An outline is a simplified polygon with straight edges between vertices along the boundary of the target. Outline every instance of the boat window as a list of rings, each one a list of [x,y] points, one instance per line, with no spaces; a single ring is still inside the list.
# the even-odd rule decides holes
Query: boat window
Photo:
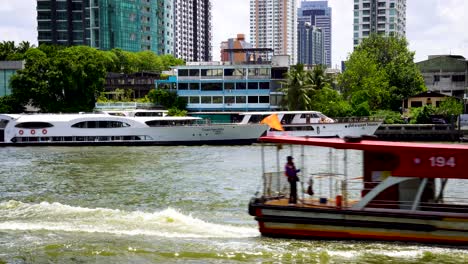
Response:
[[[125,116],[125,114],[123,113],[116,112],[114,113],[108,113],[109,115],[116,116]]]
[[[50,123],[44,122],[22,122],[24,123],[19,123],[14,127],[20,128],[33,129],[37,129],[53,127],[54,126]]]
[[[8,120],[0,120],[0,129],[5,128],[6,128],[6,127],[9,122]]]
[[[137,112],[136,111],[135,116],[139,117],[138,116],[142,117],[140,116],[150,116],[148,117],[155,116],[163,116],[163,112]]]
[[[251,115],[250,120],[249,118],[249,123],[260,123],[265,117],[265,115]]]
[[[291,124],[293,119],[294,119],[294,114],[285,114],[281,121],[284,124]]]
[[[70,127],[79,128],[113,128],[130,127],[130,125],[126,123],[118,121],[83,121],[85,122],[80,122],[73,125]]]
[[[156,127],[175,126],[183,126],[193,124],[193,120],[152,120],[154,121],[149,121],[145,122],[148,126],[152,127]]]

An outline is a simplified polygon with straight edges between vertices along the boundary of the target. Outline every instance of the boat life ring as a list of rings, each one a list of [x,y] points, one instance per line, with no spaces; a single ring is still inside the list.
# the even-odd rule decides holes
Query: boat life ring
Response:
[[[34,129],[33,128],[30,132],[32,136],[33,135],[36,133]]]
[[[19,135],[23,135],[24,133],[24,131],[23,130],[19,130]]]
[[[45,129],[43,129],[42,132],[42,134],[46,135],[47,134],[47,130]]]

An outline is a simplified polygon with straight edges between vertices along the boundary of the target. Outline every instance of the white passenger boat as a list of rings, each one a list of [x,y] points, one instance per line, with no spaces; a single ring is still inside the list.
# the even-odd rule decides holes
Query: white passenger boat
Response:
[[[334,119],[330,118],[318,111],[277,111],[273,112],[245,112],[240,114],[244,116],[240,124],[246,124],[259,123],[265,118],[273,114],[277,115],[279,121],[285,131],[280,131],[270,128],[267,133],[270,136],[282,136],[286,135],[290,136],[309,137],[338,137],[342,138],[346,136],[358,137],[364,135],[373,135],[383,121],[381,118],[363,117],[351,117]]]
[[[196,145],[211,144],[215,145],[236,144],[252,144],[267,130],[268,126],[264,124],[236,124],[232,123],[220,124],[212,124],[198,117],[183,117],[155,116],[141,116],[125,114],[121,116],[116,113],[82,113],[78,114],[0,114],[0,145],[22,146],[27,145]]]

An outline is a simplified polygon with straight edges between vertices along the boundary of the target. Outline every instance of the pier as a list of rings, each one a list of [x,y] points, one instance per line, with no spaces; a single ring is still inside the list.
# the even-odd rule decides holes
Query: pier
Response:
[[[383,140],[398,141],[459,141],[463,137],[464,131],[457,128],[457,126],[450,124],[382,124],[375,133],[378,138]]]

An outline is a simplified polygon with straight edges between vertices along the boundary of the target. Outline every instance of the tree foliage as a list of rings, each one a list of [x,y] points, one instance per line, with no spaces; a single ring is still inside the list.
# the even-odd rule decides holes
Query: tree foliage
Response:
[[[0,113],[19,113],[24,112],[24,107],[12,96],[2,96],[4,97],[0,97]]]
[[[35,48],[29,49],[26,53],[26,68],[17,72],[11,79],[12,95],[25,104],[30,103],[35,106],[40,108],[43,112],[66,112],[91,111],[94,107],[95,103],[95,99],[103,89],[106,73],[107,58],[99,51],[93,48],[84,46],[76,46],[68,48],[52,53],[56,56],[49,57],[40,49]]]
[[[0,59],[20,59],[26,62],[25,69],[19,71],[11,78],[12,94],[13,100],[23,105],[30,104],[39,108],[44,112],[66,112],[91,111],[94,107],[96,100],[103,92],[105,79],[107,72],[130,73],[145,71],[156,72],[166,70],[171,66],[183,64],[183,60],[177,59],[170,55],[159,56],[150,51],[134,52],[129,52],[116,49],[109,51],[102,51],[86,46],[74,46],[70,47],[49,45],[40,45],[37,49],[25,41],[16,46],[10,41],[0,43]],[[131,96],[125,91],[122,97],[126,98]],[[182,106],[182,102],[176,101]]]
[[[169,109],[173,108],[175,109],[182,110],[186,110],[187,102],[184,98],[178,96],[176,91],[172,91],[164,89],[159,89],[155,90],[151,90],[148,95],[148,97],[152,103],[163,106],[164,108]]]
[[[286,80],[282,83],[284,87],[280,90],[284,93],[283,104],[287,109],[291,111],[298,110],[310,110],[311,100],[309,96],[309,92],[313,89],[313,86],[310,79],[310,73],[304,69],[304,65],[300,64],[296,64],[298,65],[292,66],[286,75]]]
[[[351,100],[353,107],[360,105],[367,100],[370,110],[386,109],[397,111],[400,107],[403,99],[415,94],[419,93],[425,90],[424,81],[422,76],[414,61],[414,52],[409,51],[406,39],[397,37],[387,37],[379,35],[372,35],[366,39],[353,51],[346,63],[346,69],[339,79],[339,85],[344,93],[345,99]],[[360,98],[354,99],[355,95]]]
[[[9,61],[16,60],[22,60],[24,59],[24,55],[27,51],[28,50],[34,46],[27,41],[23,41],[16,45],[14,41],[2,41],[4,42],[0,42],[0,61],[5,60]]]

